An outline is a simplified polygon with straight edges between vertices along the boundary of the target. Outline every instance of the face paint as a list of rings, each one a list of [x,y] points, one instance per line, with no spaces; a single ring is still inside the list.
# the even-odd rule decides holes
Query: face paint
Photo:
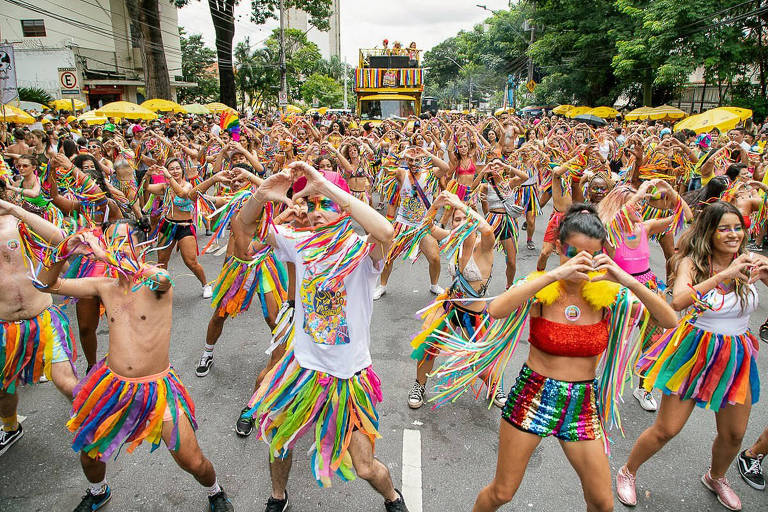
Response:
[[[332,201],[333,200],[322,198],[324,199],[307,200],[307,212],[310,213],[316,210],[329,212],[336,213],[341,213],[341,209],[339,205]]]
[[[581,250],[575,246],[571,246],[567,244],[562,244],[563,254],[569,259],[575,256],[581,252]],[[591,254],[594,257],[603,253],[602,249]]]

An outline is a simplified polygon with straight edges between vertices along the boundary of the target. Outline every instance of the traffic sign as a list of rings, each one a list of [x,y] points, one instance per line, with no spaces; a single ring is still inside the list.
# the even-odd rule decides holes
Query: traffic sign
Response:
[[[534,80],[529,80],[526,84],[526,86],[529,92],[532,93],[533,93],[537,84]]]
[[[62,95],[71,94],[80,94],[79,82],[76,68],[58,68],[59,76],[59,81]]]
[[[283,106],[287,105],[287,94],[286,92],[281,90],[278,95],[278,102],[280,106]]]

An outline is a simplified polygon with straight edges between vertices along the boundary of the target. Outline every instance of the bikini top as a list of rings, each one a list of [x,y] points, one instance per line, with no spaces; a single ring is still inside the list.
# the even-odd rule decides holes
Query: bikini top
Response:
[[[476,298],[481,298],[485,296],[491,279],[492,271],[478,291],[471,284],[472,282],[483,281],[482,273],[472,255],[463,268],[463,270],[459,269],[458,262],[450,268],[451,275],[454,277],[450,287],[450,295],[455,298],[461,297]]]
[[[183,212],[191,212],[193,209],[193,203],[191,199],[178,197],[179,196],[174,196],[173,201],[174,206],[179,210]]]
[[[474,162],[470,160],[470,165],[466,168],[462,168],[459,164],[457,167],[456,171],[458,176],[466,175],[470,175],[474,176],[474,175],[476,171],[476,167]]]
[[[609,317],[603,318],[600,322],[589,325],[577,325],[554,322],[541,317],[530,316],[530,336],[529,341],[531,345],[542,351],[555,356],[576,357],[593,357],[599,355],[606,350],[609,338]]]

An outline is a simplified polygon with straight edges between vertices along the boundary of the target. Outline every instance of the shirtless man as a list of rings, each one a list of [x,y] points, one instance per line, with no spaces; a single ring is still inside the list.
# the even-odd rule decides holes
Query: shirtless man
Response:
[[[169,362],[169,355],[172,315],[172,281],[162,268],[141,263],[138,271],[127,277],[124,271],[118,278],[102,277],[63,279],[58,276],[65,261],[52,265],[47,275],[40,277],[48,292],[79,298],[99,298],[104,305],[110,329],[108,356],[96,366],[76,388],[72,414],[68,427],[75,435],[72,448],[79,452],[84,473],[91,484],[75,512],[96,511],[111,499],[111,490],[105,481],[106,461],[129,442],[128,452],[146,440],[156,448],[163,439],[176,463],[207,489],[210,512],[229,512],[235,510],[219,484],[212,463],[203,455],[195,436],[194,404]],[[139,229],[129,221],[122,220],[105,228],[103,237],[110,242],[106,244],[89,230],[68,238],[67,251],[73,254],[85,254],[105,263],[131,257],[120,249],[139,242]],[[1,213],[18,213],[18,209],[9,209],[8,203],[0,203]],[[111,255],[104,248],[108,246],[117,247]]]
[[[19,400],[16,390],[18,384],[36,384],[43,375],[54,382],[57,388],[71,401],[78,381],[73,371],[75,356],[68,319],[64,313],[52,303],[51,296],[38,290],[28,276],[17,216],[22,219],[36,232],[53,240],[64,238],[59,230],[36,215],[26,211],[20,207],[0,199],[0,289],[4,291],[0,295],[0,359],[0,419],[2,423],[0,434],[0,456],[23,436],[22,426],[17,420],[17,408]],[[50,360],[46,359],[47,347],[52,347]],[[24,340],[24,332],[32,333]],[[5,191],[0,191],[1,198]]]

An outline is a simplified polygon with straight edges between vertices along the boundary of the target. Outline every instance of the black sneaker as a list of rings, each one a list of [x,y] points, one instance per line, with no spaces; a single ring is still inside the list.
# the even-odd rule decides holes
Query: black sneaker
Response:
[[[209,504],[209,508],[210,512],[234,512],[234,508],[227,495],[223,488],[219,492],[212,496],[208,496]]]
[[[759,336],[762,342],[768,343],[768,319],[765,323],[760,326],[759,331]]]
[[[0,428],[0,455],[4,454],[9,448],[23,436],[23,430],[21,425],[19,422],[17,429],[12,431],[7,431]]]
[[[387,512],[408,512],[408,508],[405,504],[402,494],[398,489],[394,489],[400,497],[396,500],[392,501],[385,501],[385,508]]]
[[[408,395],[408,406],[412,409],[419,409],[423,405],[425,398],[426,391],[425,386],[423,386],[417,381],[415,381]]]
[[[236,432],[238,436],[244,437],[248,437],[251,433],[254,427],[255,421],[252,416],[250,417],[245,417],[244,414],[251,410],[247,407],[241,411],[241,414],[236,423]]]
[[[762,470],[761,463],[764,455],[759,455],[756,457],[749,457],[744,450],[738,455],[736,465],[741,476],[746,482],[750,486],[758,490],[765,490],[765,479]]]
[[[196,375],[199,377],[203,377],[207,376],[214,362],[213,359],[213,354],[204,351],[196,368]]]
[[[283,512],[287,511],[289,506],[287,490],[285,490],[285,499],[277,499],[271,496],[270,497],[267,502],[265,512]]]
[[[102,493],[96,494],[92,494],[90,489],[87,490],[80,503],[74,510],[74,512],[92,512],[98,510],[111,500],[111,490],[108,484],[106,485]]]

